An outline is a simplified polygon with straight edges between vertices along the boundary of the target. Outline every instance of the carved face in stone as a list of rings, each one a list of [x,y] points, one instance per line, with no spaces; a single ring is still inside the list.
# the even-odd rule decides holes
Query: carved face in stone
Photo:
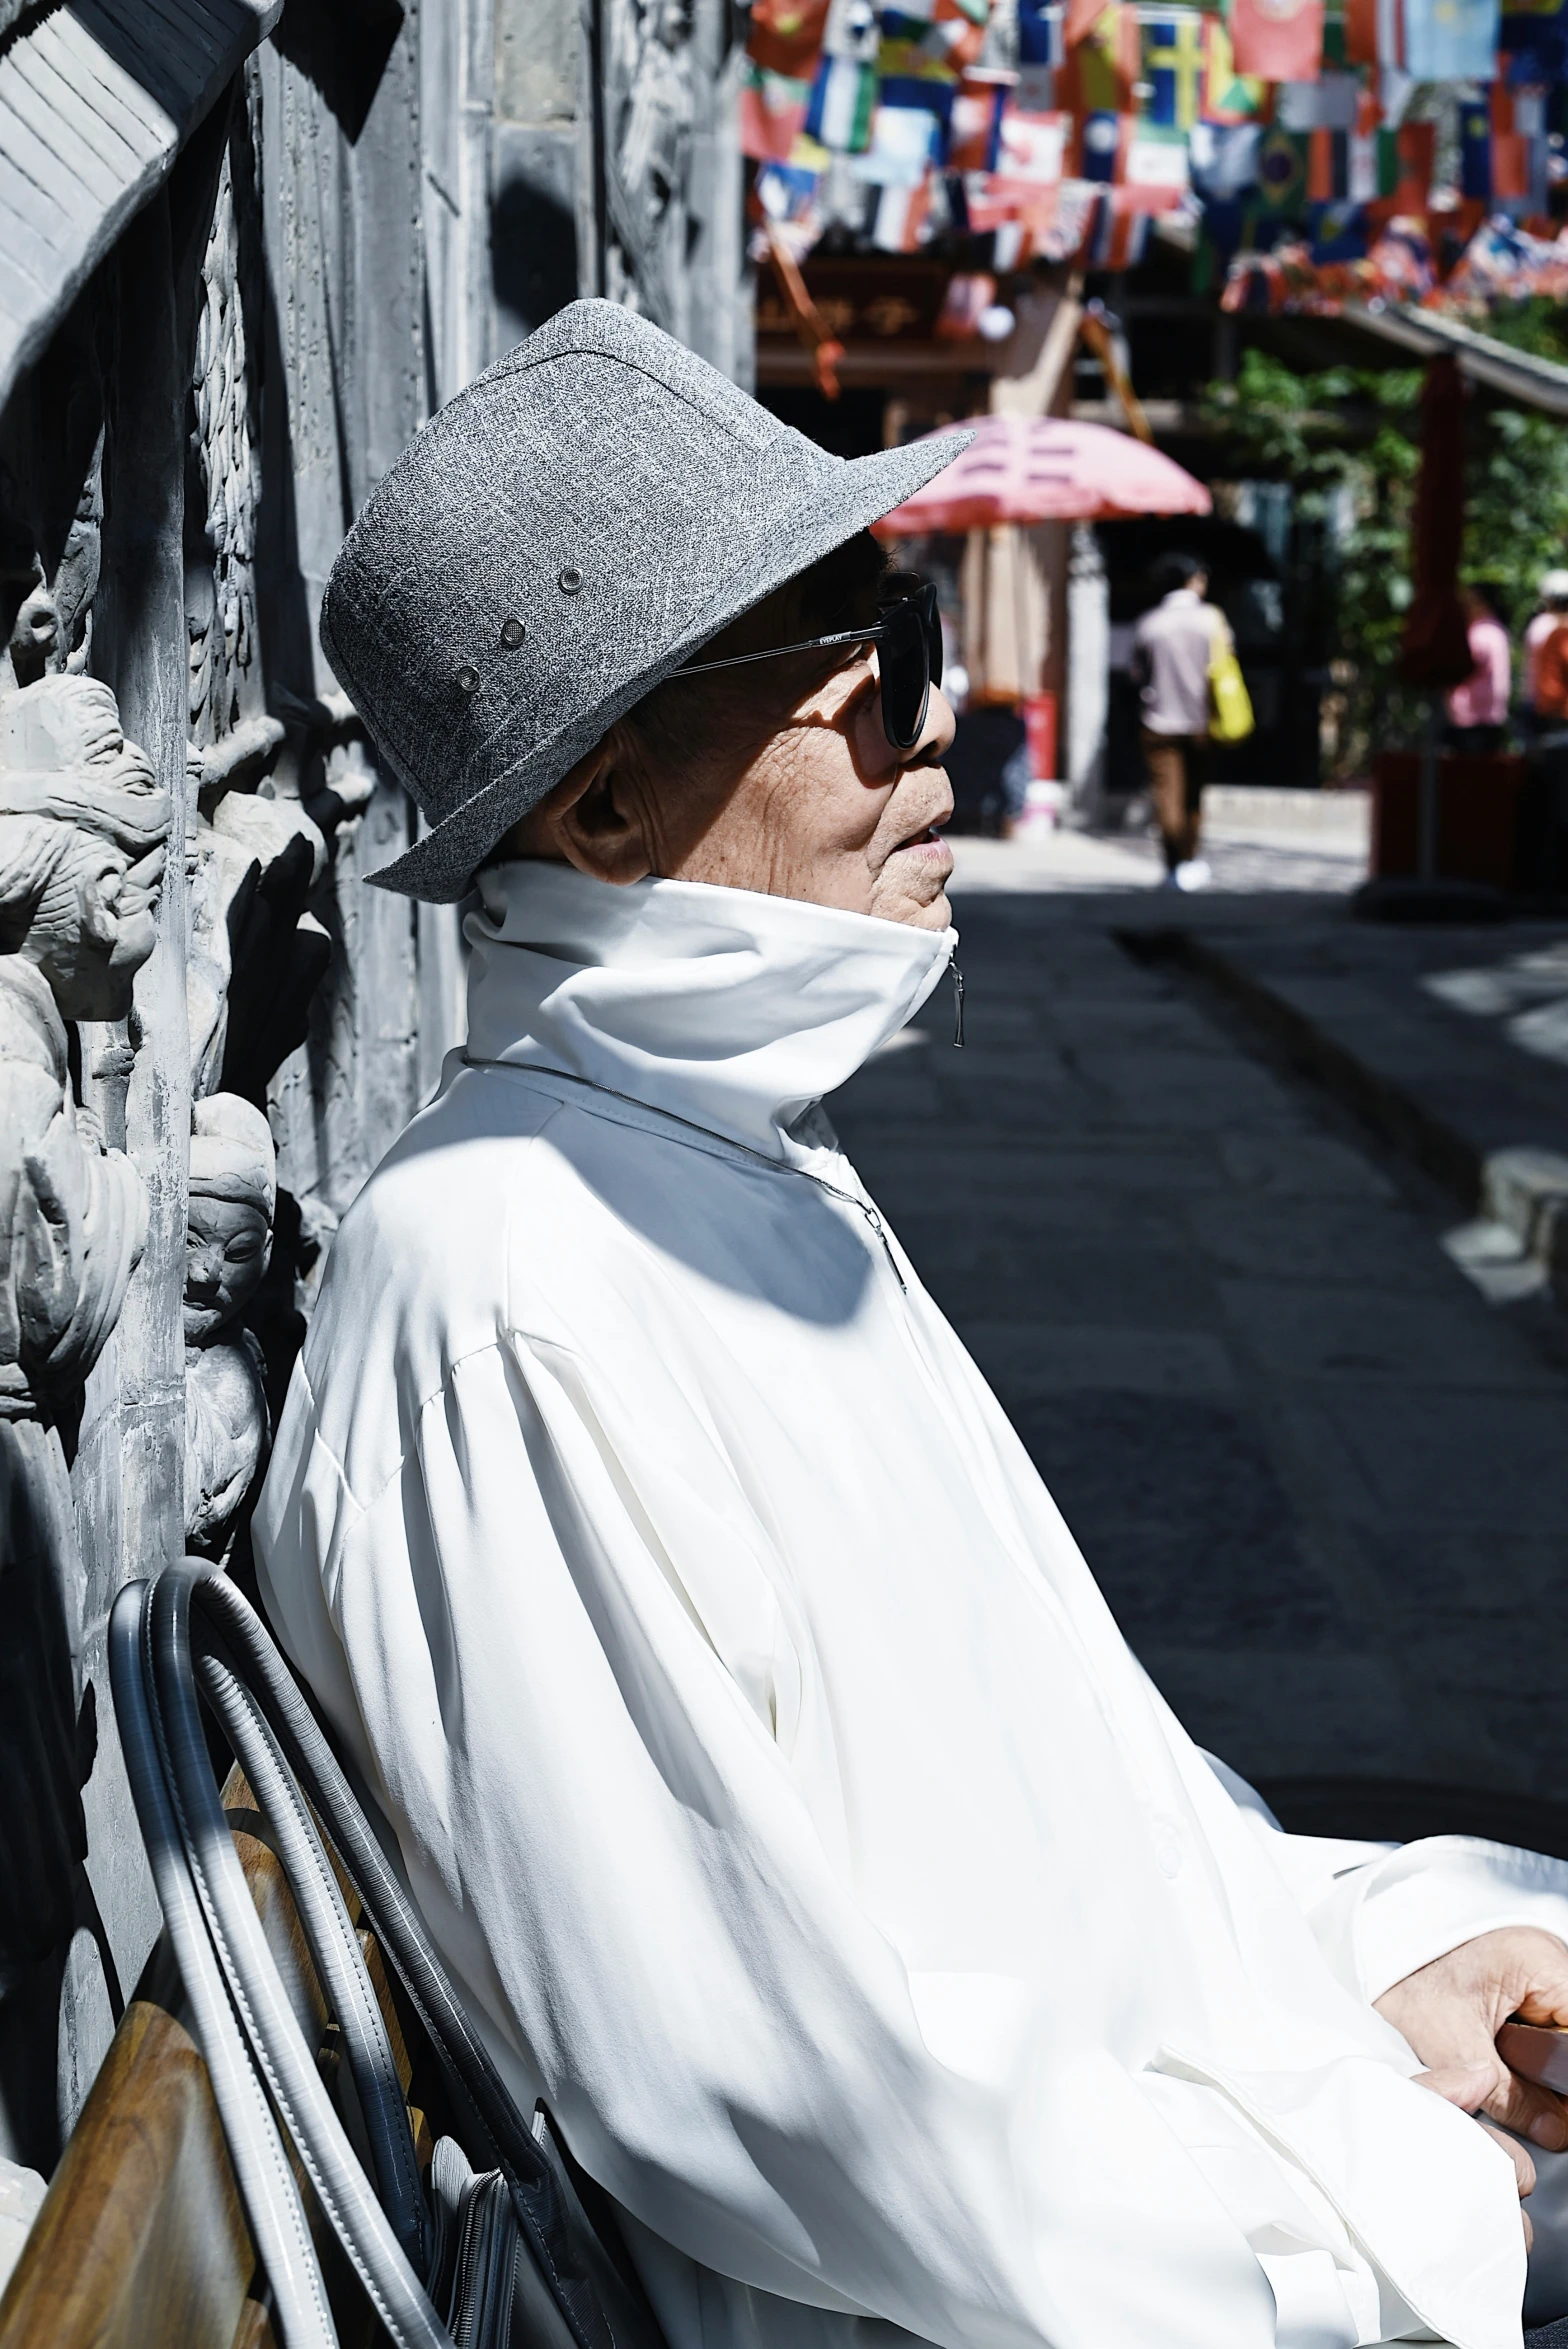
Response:
[[[72,675],[52,675],[0,699],[0,951],[21,954],[43,972],[64,1018],[113,1020],[129,1013],[134,974],[152,951],[169,813],[169,796],[157,790],[147,757],[123,736],[113,693],[99,681]]]
[[[186,1344],[201,1345],[244,1309],[265,1273],[270,1253],[270,1227],[264,1214],[253,1204],[193,1192],[189,1204],[184,1319]]]
[[[61,634],[60,619],[53,591],[45,580],[41,559],[35,558],[35,579],[19,607],[8,647],[14,674],[19,684],[28,684],[44,674],[56,659]]]
[[[103,437],[101,433],[53,579],[49,578],[41,554],[33,553],[30,578],[15,619],[6,651],[16,685],[25,686],[52,672],[82,672],[90,656],[93,600],[99,583],[103,510],[101,468]]]
[[[0,893],[0,951],[18,952],[40,970],[66,1020],[125,1018],[131,1007],[134,977],[156,943],[155,913],[164,853],[160,848],[133,868],[115,843],[75,826],[37,818],[0,816],[0,863],[7,867]]]
[[[275,1194],[274,1151],[266,1119],[251,1104],[231,1095],[217,1094],[197,1103],[193,1111],[184,1303],[184,1333],[187,1346],[201,1346],[244,1311],[266,1271],[270,1253]]]

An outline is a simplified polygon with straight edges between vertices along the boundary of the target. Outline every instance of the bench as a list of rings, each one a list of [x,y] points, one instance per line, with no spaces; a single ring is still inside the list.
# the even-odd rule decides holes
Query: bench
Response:
[[[129,2003],[0,2302],[0,2349],[147,2349],[153,2343],[186,2349],[278,2349],[203,2059],[187,2027],[177,1970],[161,1940]],[[270,1947],[352,2137],[358,2120],[339,2074],[335,2037],[289,1890],[243,1778],[234,1770],[222,1790],[224,1806]],[[407,2097],[420,2161],[427,2163],[434,2139],[423,2107],[440,2096],[434,2065],[370,1934],[360,1935]],[[358,2349],[385,2337],[302,2177],[301,2184],[343,2349]],[[358,1919],[358,1904],[345,1884],[351,1915]]]

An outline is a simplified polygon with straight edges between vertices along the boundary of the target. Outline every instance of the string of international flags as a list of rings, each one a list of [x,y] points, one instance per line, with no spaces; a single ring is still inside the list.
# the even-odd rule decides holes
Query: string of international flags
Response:
[[[1297,273],[1360,264],[1395,238],[1395,293],[1429,290],[1430,270],[1411,240],[1477,242],[1470,295],[1519,290],[1520,271],[1564,265],[1547,213],[1568,113],[1568,0],[1306,0],[1226,0],[1218,7],[1111,0],[753,0],[741,102],[741,145],[756,162],[756,203],[770,239],[799,262],[832,227],[851,245],[906,253],[938,239],[991,238],[991,267],[1009,271],[1036,257],[1123,268],[1140,258],[1152,221],[1177,213],[1198,236],[1201,268],[1231,262],[1234,297],[1277,302],[1291,269],[1248,274],[1276,249]],[[1448,85],[1449,171],[1441,187],[1434,85]]]

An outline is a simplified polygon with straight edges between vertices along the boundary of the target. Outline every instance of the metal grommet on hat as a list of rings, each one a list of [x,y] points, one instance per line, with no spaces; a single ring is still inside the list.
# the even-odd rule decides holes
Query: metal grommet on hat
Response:
[[[459,690],[466,695],[470,695],[478,688],[479,678],[477,670],[470,665],[465,665],[456,672],[455,682]]]
[[[582,573],[576,566],[568,565],[559,572],[558,584],[563,593],[574,595],[579,591],[582,584]]]
[[[514,614],[505,620],[500,631],[500,638],[502,645],[509,649],[514,649],[521,645],[526,635],[526,624]]]

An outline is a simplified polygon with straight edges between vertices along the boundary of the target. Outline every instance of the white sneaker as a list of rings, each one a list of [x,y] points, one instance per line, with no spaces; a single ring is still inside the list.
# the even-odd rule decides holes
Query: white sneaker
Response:
[[[1184,891],[1199,891],[1209,886],[1212,878],[1211,868],[1207,860],[1198,857],[1179,864],[1171,877],[1176,887]]]

